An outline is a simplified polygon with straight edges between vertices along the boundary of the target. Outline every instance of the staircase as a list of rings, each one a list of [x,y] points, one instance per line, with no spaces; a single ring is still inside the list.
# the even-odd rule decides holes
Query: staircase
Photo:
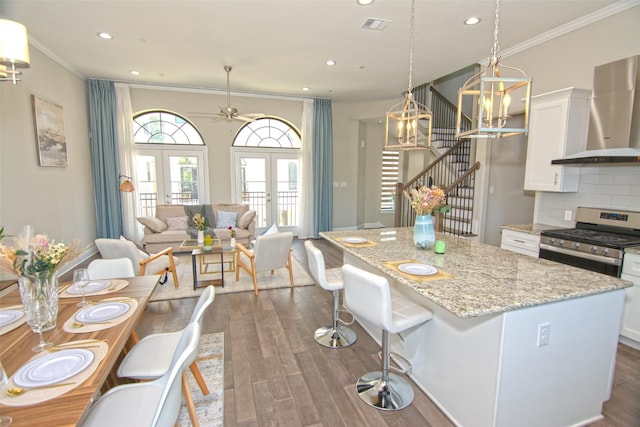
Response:
[[[415,214],[408,200],[402,195],[406,189],[423,185],[428,187],[437,186],[443,189],[447,197],[447,203],[452,207],[451,212],[444,214],[436,214],[437,221],[436,226],[439,231],[458,236],[473,236],[473,213],[475,174],[480,167],[479,161],[471,165],[471,144],[469,139],[455,139],[455,133],[457,108],[435,89],[430,86],[433,118],[432,129],[432,145],[440,154],[437,159],[406,183],[398,183],[396,187],[395,227],[410,226],[414,224]],[[462,129],[469,129],[471,125],[471,120],[463,115]],[[419,90],[415,93],[425,93]]]

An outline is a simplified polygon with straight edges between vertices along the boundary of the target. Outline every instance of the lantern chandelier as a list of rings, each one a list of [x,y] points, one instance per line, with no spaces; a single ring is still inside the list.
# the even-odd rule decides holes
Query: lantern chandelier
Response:
[[[22,73],[15,68],[29,68],[30,62],[27,32],[25,26],[17,22],[6,19],[0,19],[0,81],[11,81],[15,85],[20,79],[17,77]]]
[[[467,80],[458,93],[456,138],[499,138],[528,133],[532,77],[526,75],[524,71],[499,63],[499,49],[498,36],[500,5],[500,0],[496,0],[494,39],[491,55],[488,65],[478,73]],[[508,122],[511,117],[509,108],[513,102],[521,99],[524,103],[524,120],[523,127],[509,127]],[[470,129],[462,123],[462,117],[463,111],[473,116]]]
[[[414,44],[414,32],[415,0],[411,0],[410,30],[409,69],[409,83],[407,92],[404,100],[396,105],[392,106],[386,114],[386,127],[385,150],[403,150],[424,149],[430,147],[431,141],[432,115],[431,111],[425,106],[413,99],[412,86],[413,56]]]

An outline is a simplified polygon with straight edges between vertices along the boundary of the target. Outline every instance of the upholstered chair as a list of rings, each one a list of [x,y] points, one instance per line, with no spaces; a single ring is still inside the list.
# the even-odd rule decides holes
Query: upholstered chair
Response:
[[[271,234],[261,235],[256,238],[254,248],[248,249],[240,243],[236,244],[237,253],[236,266],[236,281],[239,280],[240,269],[242,269],[252,276],[255,295],[259,294],[257,278],[258,273],[269,271],[273,274],[275,269],[288,268],[290,280],[290,285],[294,287],[291,252],[292,248],[293,236],[292,232],[280,232]]]
[[[113,259],[98,259],[91,261],[87,267],[90,280],[95,280],[132,277],[136,276],[132,261],[128,258],[115,258]]]

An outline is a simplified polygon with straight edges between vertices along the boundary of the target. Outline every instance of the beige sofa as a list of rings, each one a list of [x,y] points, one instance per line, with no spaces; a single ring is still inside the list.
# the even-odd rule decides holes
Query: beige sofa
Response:
[[[219,204],[207,205],[157,205],[155,217],[140,217],[136,219],[144,226],[144,235],[142,239],[142,243],[147,251],[155,253],[170,247],[176,252],[181,251],[180,246],[184,240],[197,238],[197,231],[192,220],[194,215],[199,213],[208,220],[209,225],[205,230],[205,234],[215,234],[216,238],[221,239],[222,244],[228,244],[230,239],[230,232],[226,225],[231,224],[236,232],[236,242],[248,245],[255,237],[255,211],[249,210],[248,205],[236,204]]]

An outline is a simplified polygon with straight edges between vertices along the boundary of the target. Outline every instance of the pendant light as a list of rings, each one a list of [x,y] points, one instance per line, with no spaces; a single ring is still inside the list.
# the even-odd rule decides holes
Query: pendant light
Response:
[[[409,69],[409,83],[407,92],[404,100],[390,108],[386,115],[386,127],[385,150],[405,150],[424,149],[430,147],[431,142],[432,114],[428,108],[415,100],[413,96],[412,89],[413,56],[414,44],[414,32],[415,0],[411,0],[410,32]]]
[[[6,19],[0,19],[0,81],[10,81],[15,85],[20,79],[17,77],[22,73],[15,68],[28,68],[30,64],[27,30],[25,26],[17,22]]]
[[[498,36],[500,5],[500,0],[496,0],[494,39],[489,65],[478,73],[467,80],[458,93],[456,138],[499,138],[528,133],[532,77],[526,75],[524,71],[500,63]],[[523,127],[510,127],[509,122],[512,103],[524,101],[524,122]],[[463,111],[470,113],[474,116],[470,129],[463,128],[462,117]]]

